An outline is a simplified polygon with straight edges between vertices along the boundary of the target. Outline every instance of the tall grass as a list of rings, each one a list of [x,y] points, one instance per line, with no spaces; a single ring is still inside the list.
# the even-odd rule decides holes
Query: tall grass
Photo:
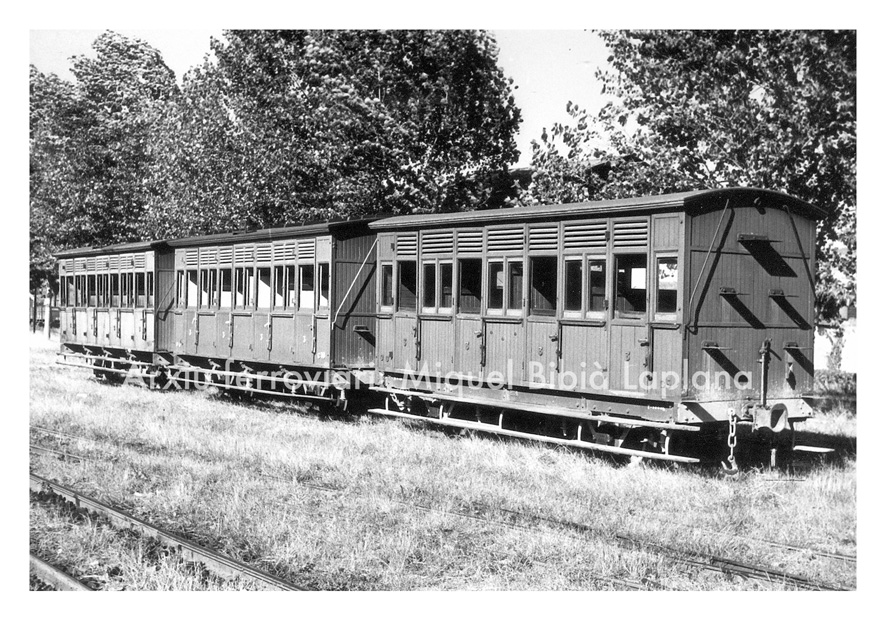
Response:
[[[84,371],[52,366],[50,352],[31,349],[31,423],[86,437],[76,443],[35,434],[31,440],[98,458],[76,464],[32,455],[33,470],[129,509],[155,523],[302,585],[324,589],[527,589],[538,590],[622,588],[614,579],[637,582],[647,578],[669,589],[780,589],[782,585],[739,581],[674,564],[655,554],[617,546],[611,536],[619,533],[773,566],[814,579],[854,586],[854,565],[777,548],[746,536],[847,553],[855,553],[855,466],[853,461],[817,465],[802,482],[787,482],[787,474],[751,471],[731,480],[700,468],[628,467],[582,452],[478,435],[456,435],[403,421],[362,417],[322,420],[303,407],[270,401],[251,406],[202,392],[163,392],[97,382]],[[515,518],[507,510],[587,523],[599,534],[580,537],[549,524],[528,531],[448,514],[444,511],[476,513],[501,522]],[[404,506],[404,502],[436,508],[430,512]],[[32,520],[32,538],[41,535]],[[185,579],[173,587],[190,588]]]

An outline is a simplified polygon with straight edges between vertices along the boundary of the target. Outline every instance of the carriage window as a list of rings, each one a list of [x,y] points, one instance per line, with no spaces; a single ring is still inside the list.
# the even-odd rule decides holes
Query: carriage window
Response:
[[[657,259],[656,296],[656,318],[676,318],[677,304],[678,284],[677,257],[669,257]]]
[[[482,277],[482,263],[481,259],[475,259],[463,259],[459,261],[459,296],[458,307],[460,312],[469,313],[479,313],[481,305]]]
[[[299,267],[300,273],[299,308],[313,310],[314,306],[314,265],[303,265]]]
[[[127,273],[120,273],[120,307],[128,307],[129,291]]]
[[[318,269],[319,289],[318,308],[329,308],[330,288],[330,271],[328,263],[318,263]]]
[[[99,274],[97,277],[97,303],[96,301],[98,307],[107,307],[106,298],[106,291],[105,291],[107,279],[107,274]]]
[[[269,309],[271,306],[271,293],[272,289],[271,282],[271,269],[268,267],[261,267],[257,269],[258,274],[257,283],[257,307],[261,309]]]
[[[184,271],[177,271],[177,286],[176,291],[177,307],[184,307],[186,299],[185,276]]]
[[[120,275],[115,273],[110,275],[110,307],[120,307]]]
[[[153,272],[147,272],[146,277],[146,285],[147,307],[152,308],[154,304],[154,285]]]
[[[491,310],[499,310],[503,309],[504,301],[504,263],[496,262],[489,263],[488,284],[488,293],[487,308]]]
[[[606,306],[606,281],[605,260],[588,260],[588,313],[604,313]]]
[[[146,303],[145,280],[145,272],[140,272],[135,274],[136,300],[136,306],[141,308],[145,307]]]
[[[96,306],[97,299],[96,292],[96,276],[91,274],[88,278],[88,306],[92,307]]]
[[[233,298],[233,294],[231,286],[231,271],[229,267],[228,269],[218,269],[219,285],[219,290],[218,305],[222,308],[230,308]]]
[[[436,312],[436,265],[432,263],[423,264],[423,283],[422,306],[423,311],[432,312]]]
[[[532,257],[530,261],[530,304],[529,309],[531,315],[552,316],[556,314],[557,257]]]
[[[124,274],[123,275],[125,286],[125,298],[124,307],[133,307],[135,299],[134,278],[134,272],[129,272]]]
[[[251,268],[240,267],[235,269],[235,296],[234,300],[236,308],[246,308],[250,307],[252,302],[251,295],[253,272]]]
[[[198,274],[197,270],[187,270],[187,284],[186,307],[191,308],[196,308],[199,300],[198,295],[199,288],[198,279]]]
[[[274,267],[274,290],[273,307],[276,309],[285,309],[287,297],[286,292],[286,271],[283,265],[279,265]]]
[[[523,266],[522,262],[512,262],[508,261],[508,284],[509,288],[508,295],[508,310],[514,310],[518,311],[522,309],[522,295],[523,273]]]
[[[617,317],[635,317],[646,312],[646,254],[628,254],[617,256],[615,260],[616,290],[616,297],[615,312]]]
[[[204,308],[210,307],[212,304],[212,288],[211,277],[212,271],[207,269],[202,269],[200,272],[200,292],[199,307]]]
[[[417,267],[415,261],[399,261],[398,266],[398,310],[416,310],[416,273]]]
[[[297,306],[297,288],[296,269],[294,265],[289,265],[285,267],[286,275],[286,296],[285,305],[287,309],[295,309]]]
[[[223,308],[230,308],[232,305],[233,294],[232,287],[232,270],[228,268],[219,269],[220,287],[219,306]]]
[[[580,260],[567,260],[565,264],[565,291],[564,310],[568,312],[580,312],[582,308],[582,273],[581,269],[582,265]]]
[[[74,281],[74,276],[68,276],[66,284],[67,288],[66,296],[67,306],[75,306],[76,297]]]
[[[382,307],[393,307],[394,302],[393,297],[393,264],[383,264],[381,272],[381,293],[380,298]]]
[[[440,310],[447,312],[451,312],[453,305],[453,296],[452,292],[453,278],[453,267],[452,263],[440,263]]]

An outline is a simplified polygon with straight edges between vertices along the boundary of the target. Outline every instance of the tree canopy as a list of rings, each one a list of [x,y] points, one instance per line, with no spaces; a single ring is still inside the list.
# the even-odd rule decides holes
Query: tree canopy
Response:
[[[491,192],[489,178],[504,174],[517,155],[514,139],[520,117],[510,93],[510,84],[497,65],[497,49],[491,36],[480,31],[336,31],[229,31],[212,45],[215,57],[185,76],[180,98],[161,128],[157,149],[160,159],[153,184],[159,188],[149,210],[147,224],[155,234],[200,233],[246,227],[293,224],[310,220],[371,214],[465,209],[479,207]]]
[[[610,69],[597,73],[610,100],[595,116],[570,102],[566,107],[572,122],[554,125],[533,147],[534,182],[527,199],[541,203],[644,195],[722,186],[753,186],[782,191],[827,209],[830,214],[818,227],[818,310],[823,318],[832,318],[840,305],[855,303],[856,115],[856,39],[854,31],[621,31],[600,33],[610,49]],[[601,160],[612,164],[604,179],[599,173]]]
[[[51,253],[62,248],[281,225],[371,214],[473,209],[501,199],[501,180],[517,156],[514,138],[520,118],[509,83],[497,64],[498,49],[491,34],[478,31],[227,31],[211,44],[213,53],[184,76],[180,87],[158,51],[141,41],[106,32],[94,42],[95,58],[79,57],[73,60],[74,83],[31,69],[31,285],[54,276]]]

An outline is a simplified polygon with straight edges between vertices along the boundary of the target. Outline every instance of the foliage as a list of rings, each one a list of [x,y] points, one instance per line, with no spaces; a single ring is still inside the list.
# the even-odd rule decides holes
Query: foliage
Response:
[[[92,44],[97,58],[77,57],[73,61],[74,84],[50,75],[44,75],[32,66],[30,92],[31,287],[53,277],[52,252],[68,247],[109,244],[137,239],[140,235],[139,221],[146,205],[145,181],[151,164],[149,137],[157,118],[158,104],[169,99],[176,91],[175,77],[156,50],[141,41],[128,39],[107,31]]]
[[[856,42],[855,32],[777,31],[634,31],[601,33],[611,52],[611,70],[597,73],[610,100],[595,117],[569,102],[570,124],[555,124],[533,147],[533,165],[538,169],[528,199],[537,202],[610,198],[723,186],[753,186],[782,191],[830,210],[830,214],[818,228],[818,312],[826,319],[834,316],[840,305],[855,303],[856,244],[855,239],[856,179]],[[590,169],[602,159],[614,162],[610,175],[602,177]]]
[[[520,120],[507,81],[496,64],[497,50],[492,36],[481,32],[451,31],[226,31],[224,41],[212,41],[215,58],[186,74],[180,98],[170,107],[153,143],[158,160],[150,183],[155,191],[145,223],[154,236],[211,232],[389,212],[474,209],[492,196],[492,180],[504,175],[508,163],[517,159],[513,136]]]

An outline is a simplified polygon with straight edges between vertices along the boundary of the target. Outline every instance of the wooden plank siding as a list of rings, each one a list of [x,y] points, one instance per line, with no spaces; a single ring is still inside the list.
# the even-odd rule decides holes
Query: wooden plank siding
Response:
[[[690,275],[694,284],[699,281],[688,326],[687,343],[689,373],[700,371],[712,377],[719,372],[735,376],[742,372],[751,375],[752,389],[742,390],[717,388],[706,391],[690,386],[689,395],[708,399],[761,398],[761,348],[765,339],[771,340],[767,387],[767,397],[794,397],[811,391],[814,374],[812,365],[814,290],[807,273],[814,274],[815,221],[803,217],[791,216],[777,204],[758,204],[714,209],[693,217],[689,231]],[[759,240],[741,244],[738,235],[755,235]],[[705,342],[718,345],[719,350],[701,348]],[[786,342],[795,344],[798,348],[785,349]],[[713,251],[707,255],[713,238],[715,243]],[[702,271],[706,255],[709,262]],[[798,242],[793,227],[797,227]]]

